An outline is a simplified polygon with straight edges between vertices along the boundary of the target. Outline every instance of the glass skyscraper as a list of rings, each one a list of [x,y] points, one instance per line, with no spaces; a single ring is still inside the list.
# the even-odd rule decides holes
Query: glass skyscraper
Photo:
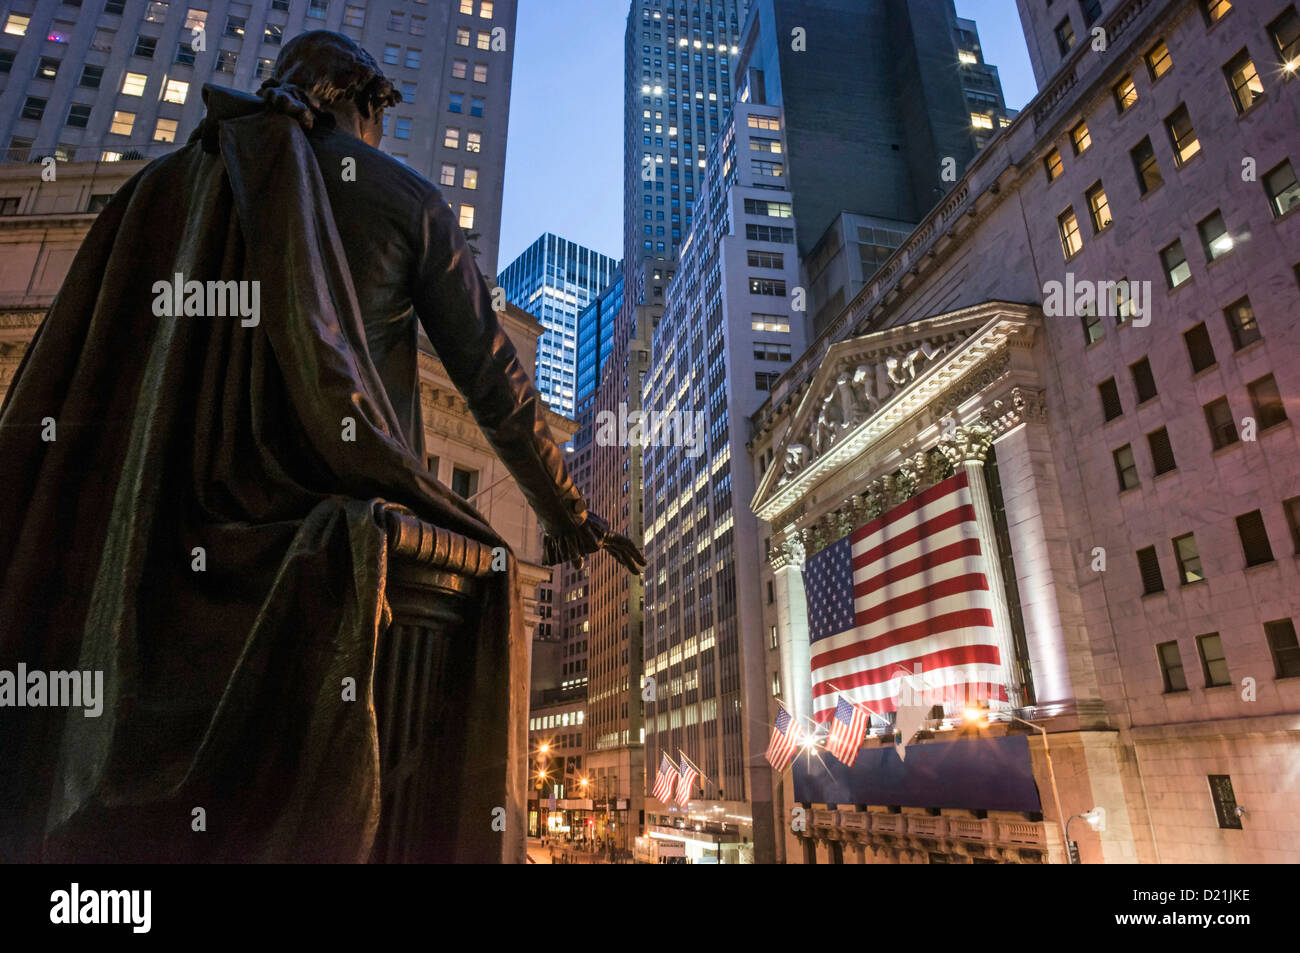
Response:
[[[620,271],[611,285],[603,290],[580,314],[578,320],[577,375],[577,403],[580,407],[584,400],[593,394],[601,379],[601,370],[611,351],[615,319],[622,307],[624,280]]]
[[[611,283],[622,267],[620,261],[547,232],[540,237],[498,276],[498,283],[505,291],[507,300],[535,316],[546,329],[538,340],[536,386],[552,410],[573,417],[575,407],[579,313]]]

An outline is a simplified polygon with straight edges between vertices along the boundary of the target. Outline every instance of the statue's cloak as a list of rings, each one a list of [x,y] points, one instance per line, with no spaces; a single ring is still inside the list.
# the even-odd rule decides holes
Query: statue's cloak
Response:
[[[0,707],[0,861],[71,860],[246,861],[359,861],[367,859],[379,816],[380,783],[372,676],[377,644],[387,629],[385,505],[400,504],[432,523],[492,546],[505,545],[472,508],[431,477],[404,436],[365,346],[362,318],[319,168],[303,128],[287,115],[258,109],[249,115],[209,116],[188,146],[146,167],[123,187],[96,219],[20,368],[0,414],[0,671],[103,671],[103,714],[87,718],[82,708]],[[458,796],[430,806],[455,815],[457,861],[522,861],[526,700],[510,683],[527,677],[526,651],[513,556],[507,570],[483,579],[472,668],[450,729],[465,734],[464,772],[446,783]],[[245,328],[238,317],[155,317],[155,282],[185,279],[259,282],[260,322]],[[356,701],[344,700],[348,678],[355,679]]]

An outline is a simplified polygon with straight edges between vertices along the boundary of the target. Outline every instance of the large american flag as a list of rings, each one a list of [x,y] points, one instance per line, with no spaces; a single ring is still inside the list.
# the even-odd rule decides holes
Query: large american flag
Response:
[[[876,712],[895,711],[897,678],[919,669],[932,698],[961,703],[984,699],[1006,700],[992,613],[993,604],[975,523],[975,514],[967,477],[964,470],[906,501],[810,558],[804,571],[810,631],[814,719],[820,723],[833,718],[837,694],[851,702],[864,702]]]
[[[766,758],[779,775],[783,773],[793,760],[795,752],[801,738],[801,728],[784,706],[778,702],[778,710],[771,738],[766,753]]]
[[[662,754],[661,762],[653,792],[654,797],[663,803],[668,803],[672,798],[674,789],[677,779],[677,769],[666,752]]]
[[[838,700],[832,717],[825,747],[830,754],[850,768],[855,762],[867,729],[870,715],[868,711],[860,705],[851,703],[841,696]]]
[[[689,803],[698,773],[691,762],[682,754],[680,764],[680,776],[677,786],[677,803],[684,807]]]

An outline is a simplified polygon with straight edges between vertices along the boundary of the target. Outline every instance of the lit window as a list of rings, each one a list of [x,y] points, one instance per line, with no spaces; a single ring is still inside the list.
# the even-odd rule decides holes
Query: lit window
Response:
[[[1201,4],[1204,15],[1209,24],[1215,23],[1228,13],[1232,8],[1231,0],[1201,0]]]
[[[460,13],[466,15],[473,15],[473,0],[460,0]]]
[[[197,28],[205,28],[207,17],[207,11],[193,8],[188,8],[183,28],[187,31],[191,31]]]
[[[1198,224],[1198,232],[1207,261],[1213,261],[1229,253],[1234,248],[1234,242],[1227,229],[1226,224],[1220,211],[1217,210]]]
[[[473,167],[467,167],[463,170],[462,187],[468,190],[476,190],[478,186],[478,169]]]
[[[159,118],[156,123],[153,138],[154,141],[165,142],[170,143],[175,141],[178,124],[178,120],[163,118]]]
[[[474,81],[478,83],[487,83],[487,64],[483,63],[475,63],[474,68]]]
[[[456,45],[468,47],[470,45],[471,35],[470,29],[466,27],[457,27],[456,34]]]
[[[456,181],[456,171],[457,167],[453,164],[443,163],[441,169],[440,184],[443,186],[454,186]]]
[[[237,52],[225,50],[219,50],[217,56],[216,71],[230,74],[234,74],[237,64]]]
[[[1091,139],[1089,130],[1085,122],[1081,121],[1071,130],[1070,135],[1071,141],[1075,155],[1079,155],[1091,146]]]
[[[1263,182],[1274,217],[1279,217],[1300,206],[1300,187],[1290,160],[1285,160],[1265,174]]]
[[[1148,69],[1153,80],[1158,79],[1167,73],[1172,67],[1172,60],[1168,48],[1164,41],[1160,39],[1145,55],[1145,59]]]
[[[476,44],[478,50],[489,50],[490,46],[491,34],[487,31],[477,31]]]
[[[959,62],[964,65],[969,65],[977,63],[977,58],[974,53],[966,50],[959,50],[958,53]]]
[[[168,80],[166,83],[163,98],[165,102],[180,104],[184,104],[187,98],[189,86],[188,82],[176,80]]]
[[[972,127],[982,129],[992,129],[993,125],[992,118],[987,115],[979,113],[970,113]]]
[[[483,0],[480,4],[479,14],[480,18],[489,19],[493,18],[494,4],[493,0]]]
[[[481,146],[481,134],[478,132],[471,131],[467,133],[466,148],[466,152],[476,153],[480,152]]]
[[[281,45],[283,38],[283,27],[275,24],[267,24],[264,29],[263,42],[272,45]]]
[[[109,132],[113,134],[126,136],[131,134],[135,118],[135,114],[130,112],[122,111],[114,111],[110,127]]]
[[[1160,255],[1167,281],[1168,287],[1172,290],[1190,279],[1190,269],[1180,240],[1176,240],[1161,250]]]
[[[1166,126],[1175,155],[1176,163],[1180,166],[1199,153],[1201,148],[1185,103],[1166,119]]]
[[[265,58],[258,58],[255,70],[255,78],[258,80],[263,80],[268,78],[272,75],[274,64],[273,60]]]
[[[37,69],[35,78],[52,80],[56,78],[60,62],[60,60],[50,57],[41,57]]]
[[[1200,558],[1193,534],[1190,533],[1172,540],[1178,568],[1180,584],[1185,585],[1203,580],[1204,576]]]
[[[1061,56],[1067,55],[1075,43],[1076,38],[1068,16],[1057,25],[1054,32],[1058,45],[1058,49]]]
[[[1212,633],[1205,635],[1197,636],[1196,640],[1206,687],[1210,687],[1229,684],[1229,673],[1219,633]]]
[[[1067,210],[1058,217],[1058,228],[1064,256],[1067,260],[1079,252],[1082,248],[1082,240],[1076,216],[1072,208]]]
[[[472,204],[462,203],[460,207],[459,218],[459,223],[462,228],[472,228],[474,224],[475,208]]]
[[[224,36],[243,39],[246,23],[246,18],[235,16],[228,16],[225,25]]]
[[[30,22],[30,16],[11,13],[8,17],[5,24],[4,33],[10,35],[20,36],[25,36]]]
[[[1223,67],[1223,71],[1229,85],[1237,111],[1241,113],[1249,109],[1264,93],[1263,85],[1257,74],[1254,64],[1246,50],[1242,51]]]
[[[1279,57],[1279,61],[1283,72],[1288,77],[1293,77],[1300,68],[1300,16],[1292,4],[1268,28]]]
[[[1044,163],[1049,181],[1053,181],[1063,173],[1063,164],[1059,149],[1054,148],[1044,157]]]
[[[124,95],[134,96],[138,97],[143,95],[147,81],[147,75],[131,72],[127,72],[124,77],[121,93]]]
[[[455,127],[446,127],[444,135],[444,147],[452,149],[459,149],[460,141],[460,129]]]
[[[1114,88],[1115,99],[1120,113],[1124,113],[1138,102],[1138,94],[1131,76],[1126,75]]]
[[[452,73],[453,78],[462,79],[467,79],[468,61],[461,59],[454,59]]]
[[[1135,458],[1131,446],[1127,444],[1113,452],[1113,456],[1120,492],[1135,488],[1140,484]]]
[[[1109,210],[1108,200],[1101,183],[1097,182],[1086,194],[1093,227],[1095,232],[1099,232],[1112,225],[1112,219]]]

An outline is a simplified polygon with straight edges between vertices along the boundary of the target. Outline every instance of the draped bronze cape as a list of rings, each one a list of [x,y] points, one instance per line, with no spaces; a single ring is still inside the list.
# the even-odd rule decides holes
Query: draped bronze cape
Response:
[[[430,475],[395,413],[366,347],[363,318],[319,166],[303,126],[257,99],[206,87],[209,115],[189,145],[147,166],[121,189],[92,226],[43,325],[30,346],[0,414],[0,670],[104,671],[104,711],[93,719],[78,708],[0,708],[0,861],[363,861],[374,837],[381,795],[371,680],[376,648],[386,624],[384,506],[402,504],[425,520],[491,546],[505,545],[472,508]],[[456,816],[456,861],[523,862],[528,658],[512,555],[508,570],[488,577],[476,629],[473,679],[461,686],[457,722],[467,752],[455,802],[435,806]],[[510,466],[533,504],[548,493],[555,512],[538,511],[547,529],[564,533],[556,513],[572,502],[569,530],[587,515],[545,426],[539,401],[487,305],[488,293],[458,232],[441,266],[464,287],[447,308],[464,310],[484,339],[447,346],[451,350],[479,347],[481,366],[450,369],[483,385],[469,404],[495,447],[517,446]],[[260,281],[261,323],[244,328],[237,317],[155,317],[153,283],[180,273],[187,279]],[[356,679],[357,701],[343,701],[342,681]],[[345,417],[355,422],[355,440],[342,439]],[[195,831],[195,808],[203,808],[206,831]],[[194,570],[197,546],[205,552],[206,570]]]

